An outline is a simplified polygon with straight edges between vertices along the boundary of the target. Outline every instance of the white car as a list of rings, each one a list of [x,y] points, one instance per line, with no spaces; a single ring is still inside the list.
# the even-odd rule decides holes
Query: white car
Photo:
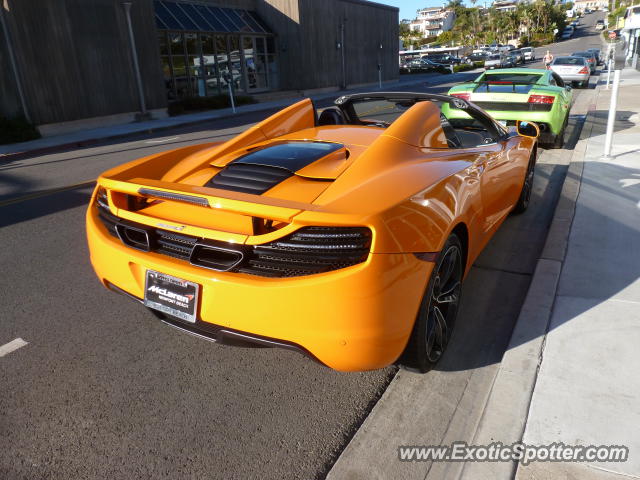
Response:
[[[586,58],[574,56],[564,56],[562,57],[556,57],[550,65],[550,69],[559,75],[565,83],[575,83],[584,88],[588,86],[590,77],[590,67]]]
[[[533,61],[536,59],[535,52],[534,48],[530,47],[524,47],[520,49],[523,55],[524,60],[525,62],[529,61]]]
[[[485,61],[484,68],[487,70],[491,69],[502,68],[506,66],[508,62],[505,54],[499,53],[489,55]]]

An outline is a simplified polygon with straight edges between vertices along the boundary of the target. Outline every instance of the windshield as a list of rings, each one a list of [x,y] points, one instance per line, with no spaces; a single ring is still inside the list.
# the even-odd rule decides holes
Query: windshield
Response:
[[[490,57],[489,55],[489,60],[500,60],[500,55],[491,55]]]
[[[553,62],[554,65],[584,65],[585,63],[585,59],[581,57],[559,57],[561,58],[556,58]]]

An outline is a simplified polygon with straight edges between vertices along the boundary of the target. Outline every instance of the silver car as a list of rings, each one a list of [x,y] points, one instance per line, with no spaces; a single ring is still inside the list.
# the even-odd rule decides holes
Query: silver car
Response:
[[[524,47],[520,49],[523,54],[525,63],[527,61],[532,61],[536,59],[535,54],[535,50],[531,47]]]
[[[556,57],[550,65],[551,70],[552,70],[560,76],[565,83],[576,83],[583,88],[587,87],[590,79],[590,67],[587,59],[583,57],[571,56],[564,56],[562,57]]]
[[[486,60],[484,65],[485,69],[492,69],[504,67],[506,58],[504,55],[498,54],[493,54],[488,56]]]

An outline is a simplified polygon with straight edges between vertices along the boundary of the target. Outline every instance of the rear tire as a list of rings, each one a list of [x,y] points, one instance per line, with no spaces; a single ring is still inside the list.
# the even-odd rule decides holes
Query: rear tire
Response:
[[[565,140],[565,134],[568,121],[568,113],[567,116],[564,121],[561,130],[555,137],[552,144],[553,148],[558,149],[563,148],[563,147]]]
[[[520,196],[512,212],[512,213],[517,214],[522,213],[527,210],[530,202],[531,194],[533,189],[533,185],[535,173],[535,158],[533,153],[527,168],[527,170]]]
[[[399,361],[401,367],[407,370],[424,374],[435,366],[442,356],[451,337],[457,315],[461,297],[461,284],[464,271],[462,246],[456,234],[451,234],[437,258],[421,303],[410,339]]]

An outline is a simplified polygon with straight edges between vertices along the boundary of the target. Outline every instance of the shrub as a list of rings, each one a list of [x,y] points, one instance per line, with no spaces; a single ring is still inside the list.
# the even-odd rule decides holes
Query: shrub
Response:
[[[0,116],[0,144],[4,144],[22,142],[40,138],[40,135],[37,129],[25,119],[23,117],[11,118],[11,119]]]
[[[174,116],[179,115],[184,113],[202,111],[216,109],[229,108],[231,105],[228,95],[218,95],[206,97],[187,97],[180,100],[169,103],[168,110],[169,115]],[[237,95],[234,100],[236,106],[257,103],[253,97],[249,96]]]
[[[477,68],[475,64],[475,63],[473,64],[465,64],[455,65],[454,68],[454,73],[462,72],[470,70]],[[476,62],[476,63],[480,63],[484,66],[484,62]]]

